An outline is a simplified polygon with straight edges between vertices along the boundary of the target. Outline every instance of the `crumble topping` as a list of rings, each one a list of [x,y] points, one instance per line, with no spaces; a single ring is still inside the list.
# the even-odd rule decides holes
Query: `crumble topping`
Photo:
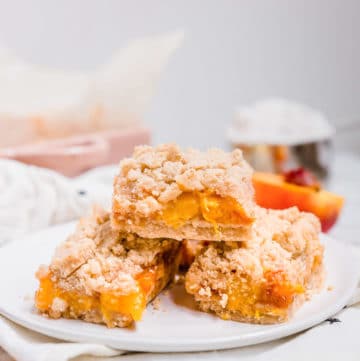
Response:
[[[165,204],[176,199],[184,192],[196,192],[210,190],[221,197],[231,197],[240,203],[245,209],[253,207],[252,169],[243,158],[241,151],[237,149],[230,153],[225,152],[219,149],[211,149],[206,152],[190,149],[183,151],[177,146],[173,144],[164,144],[156,147],[144,146],[136,147],[132,158],[128,158],[121,161],[119,174],[114,179],[113,209],[117,219],[126,220],[127,217],[134,218],[143,218],[162,210]]]
[[[323,247],[319,241],[320,225],[318,220],[314,215],[298,211],[297,207],[285,210],[258,210],[260,217],[255,221],[251,238],[244,242],[209,242],[196,257],[187,274],[185,283],[187,291],[192,294],[199,303],[201,308],[206,311],[212,310],[224,318],[233,318],[255,322],[273,322],[276,317],[285,317],[289,309],[285,309],[275,317],[277,311],[270,311],[268,318],[260,318],[263,309],[270,306],[258,306],[256,299],[260,292],[273,292],[260,289],[275,282],[281,282],[277,291],[284,287],[284,293],[289,301],[299,293],[304,301],[322,285],[322,269]],[[286,302],[280,296],[276,296],[276,302]],[[234,307],[240,307],[241,311],[236,312]],[[230,308],[230,296],[233,301]],[[233,291],[239,295],[233,296]]]
[[[134,276],[140,273],[145,269],[156,265],[160,256],[178,246],[178,242],[167,239],[145,239],[133,234],[114,231],[111,227],[109,213],[95,206],[91,216],[81,219],[74,233],[62,244],[56,250],[51,263],[49,267],[43,266],[39,268],[37,275],[41,277],[50,272],[54,281],[64,290],[75,290],[90,295],[94,292],[102,292],[121,289],[126,293],[136,290],[137,286]]]

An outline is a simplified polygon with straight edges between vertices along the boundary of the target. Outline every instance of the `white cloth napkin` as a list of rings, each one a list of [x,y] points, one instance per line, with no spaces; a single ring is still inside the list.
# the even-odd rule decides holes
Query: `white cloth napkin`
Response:
[[[112,349],[102,345],[66,342],[47,337],[26,329],[0,316],[0,346],[18,361],[63,361],[67,360],[92,361],[119,360],[123,361],[154,360],[218,360],[251,360],[262,361],[303,360],[307,358],[319,360],[337,360],[341,357],[345,360],[360,360],[359,340],[360,326],[360,306],[352,306],[344,310],[329,321],[297,335],[278,341],[237,349],[213,352],[165,354],[131,353]],[[9,161],[0,161],[0,241],[9,241],[23,234],[49,225],[74,219],[86,213],[91,203],[96,202],[108,207],[110,205],[112,180],[117,168],[110,166],[96,169],[74,179],[67,179],[54,172]],[[353,303],[360,302],[360,295],[354,295]]]
[[[92,203],[98,203],[106,207],[110,206],[111,192],[111,179],[115,171],[115,167],[103,167],[85,174],[77,179],[72,180],[62,176],[53,171],[23,164],[15,161],[5,160],[0,160],[0,245],[10,240],[19,238],[25,234],[48,226],[52,224],[66,222],[78,218],[86,213]]]

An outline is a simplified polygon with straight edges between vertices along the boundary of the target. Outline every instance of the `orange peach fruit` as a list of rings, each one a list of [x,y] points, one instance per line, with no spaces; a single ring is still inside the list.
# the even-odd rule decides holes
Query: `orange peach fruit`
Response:
[[[299,185],[285,181],[285,176],[268,173],[255,172],[253,179],[253,183],[255,190],[255,197],[257,204],[265,208],[278,209],[283,209],[296,206],[302,211],[310,212],[316,215],[320,220],[323,232],[328,231],[335,223],[343,206],[344,201],[343,197],[330,192],[312,187]]]

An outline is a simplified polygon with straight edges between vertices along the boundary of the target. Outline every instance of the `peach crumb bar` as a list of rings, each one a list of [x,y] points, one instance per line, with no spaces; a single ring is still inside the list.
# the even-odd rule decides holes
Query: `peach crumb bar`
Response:
[[[265,324],[286,321],[299,306],[315,292],[320,289],[323,281],[323,247],[319,240],[320,224],[317,218],[311,214],[300,212],[295,208],[277,211],[258,209],[259,217],[254,226],[253,238],[246,242],[213,242],[209,245],[205,245],[200,253],[196,257],[185,277],[185,285],[187,292],[193,295],[201,310],[215,313],[221,318],[245,322]]]
[[[231,154],[218,149],[211,149],[206,152],[190,149],[183,151],[178,146],[171,144],[166,144],[155,147],[141,146],[136,148],[132,157],[121,161],[119,172],[114,181],[112,216],[113,227],[135,233],[148,238],[166,237],[179,240],[187,239],[202,240],[237,240],[242,232],[251,226],[254,220],[254,202],[252,182],[252,169],[245,161],[240,150],[234,150]]]
[[[111,225],[108,213],[96,207],[91,216],[80,221],[74,233],[62,244],[58,247],[49,266],[41,266],[36,275],[40,284],[35,296],[35,305],[39,312],[53,318],[63,318],[82,319],[89,322],[105,324],[109,327],[126,327],[139,320],[148,302],[152,300],[169,283],[177,269],[177,261],[180,242],[163,238],[148,240],[133,234],[113,231]]]

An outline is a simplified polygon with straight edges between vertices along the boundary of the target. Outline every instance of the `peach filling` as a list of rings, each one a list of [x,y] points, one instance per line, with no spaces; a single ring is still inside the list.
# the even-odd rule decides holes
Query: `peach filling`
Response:
[[[219,224],[250,224],[253,220],[253,218],[249,217],[243,207],[234,199],[230,197],[224,197],[208,192],[184,192],[175,200],[169,203],[168,205],[162,213],[160,217],[170,226],[177,228],[181,226],[189,220],[200,216],[207,221],[213,224],[216,229]]]
[[[67,291],[60,288],[51,280],[51,276],[47,275],[39,279],[40,285],[35,296],[35,303],[38,310],[45,313],[51,309],[54,299],[58,298],[66,302],[69,309],[74,313],[78,315],[93,310],[101,313],[106,323],[111,326],[112,315],[119,314],[131,316],[134,321],[139,321],[146,306],[148,298],[154,289],[156,280],[156,273],[152,271],[145,271],[135,277],[138,285],[138,291],[127,294],[123,294],[121,290],[108,292],[97,293],[91,296],[81,294],[75,291]]]
[[[266,271],[264,274],[264,281],[260,284],[252,284],[250,278],[245,276],[234,281],[229,282],[228,289],[228,296],[227,309],[230,311],[236,311],[247,317],[261,317],[265,310],[267,315],[270,312],[274,314],[281,312],[282,309],[287,309],[293,302],[296,295],[304,292],[304,289],[302,285],[293,285],[286,279],[286,275],[281,271]]]

